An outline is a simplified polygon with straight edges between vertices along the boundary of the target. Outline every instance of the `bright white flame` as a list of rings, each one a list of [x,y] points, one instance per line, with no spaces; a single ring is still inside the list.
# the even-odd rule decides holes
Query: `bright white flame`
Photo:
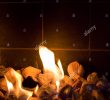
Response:
[[[64,74],[62,66],[60,60],[58,60],[58,67],[55,63],[55,60],[54,53],[44,46],[40,46],[39,49],[40,58],[41,58],[43,64],[44,70],[44,72],[49,71],[47,72],[52,72],[54,77],[56,81],[57,90],[59,90],[60,82],[60,81],[64,76]]]
[[[62,66],[60,59],[58,61],[58,65],[62,75],[61,74],[61,79],[65,78],[64,77],[64,72]]]
[[[56,81],[57,91],[58,93],[59,91],[60,81]]]
[[[55,62],[54,53],[45,47],[44,46],[40,46],[39,49],[40,58],[41,58],[43,64],[44,70],[45,71],[50,71],[54,73],[55,71],[56,73]]]
[[[10,82],[8,80],[6,76],[4,76],[5,78],[8,90],[8,94],[12,94],[10,93],[14,91],[14,89],[13,84]]]
[[[36,94],[38,90],[39,86],[37,85],[34,91],[34,94]]]

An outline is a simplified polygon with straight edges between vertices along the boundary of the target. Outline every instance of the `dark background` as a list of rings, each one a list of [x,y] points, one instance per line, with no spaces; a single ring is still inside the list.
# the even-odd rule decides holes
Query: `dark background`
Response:
[[[67,73],[66,69],[69,63],[76,60],[80,62],[84,67],[85,71],[85,75],[87,75],[92,72],[94,71],[98,72],[99,75],[106,75],[110,80],[109,76],[110,68],[110,0],[0,0],[0,64],[9,67],[9,66],[18,69],[29,66],[29,65],[40,68],[42,69],[42,65],[40,60],[39,57],[38,51],[35,51],[35,46],[40,44],[41,42],[46,40],[47,44],[45,44],[48,48],[54,51],[56,59],[60,58],[65,72],[66,75]],[[84,32],[94,26],[95,25],[97,30],[93,30],[91,33],[86,36],[84,36]]]

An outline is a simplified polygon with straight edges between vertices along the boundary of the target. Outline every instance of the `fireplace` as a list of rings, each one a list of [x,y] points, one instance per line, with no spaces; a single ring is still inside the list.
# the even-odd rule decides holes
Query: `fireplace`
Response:
[[[101,93],[105,95],[100,97],[105,98],[110,92],[109,88],[110,74],[109,76],[110,56],[110,45],[109,24],[110,26],[109,19],[109,5],[110,3],[106,0],[102,2],[101,0],[97,1],[87,0],[89,1],[73,0],[75,1],[69,0],[36,0],[15,0],[17,1],[11,0],[1,0],[0,3],[0,83],[1,84],[0,89],[0,98],[5,99],[18,99],[22,100],[22,98],[27,99],[25,100],[32,99],[39,99],[39,95],[41,95],[40,99],[72,99],[80,95],[79,91],[85,91],[87,90],[82,90],[81,86],[84,84],[85,88],[86,87],[89,92],[93,90],[94,85],[89,83],[89,85],[82,83],[89,80],[91,76],[99,81],[95,84],[98,89],[101,89]],[[45,46],[49,50],[54,53],[54,58],[55,56],[54,62],[57,66],[59,68],[61,76],[55,74],[53,70],[50,75],[50,71],[45,75],[38,76],[40,74],[44,74],[44,65],[39,54],[39,46]],[[76,79],[72,79],[74,75],[68,72],[68,68],[71,63],[76,63],[82,66],[83,66],[83,71],[82,69],[83,74],[79,74],[80,78],[76,76],[78,80],[78,83],[72,82]],[[44,86],[41,79],[45,76],[47,80],[48,79],[54,80],[54,84]],[[98,93],[94,90],[93,95]],[[38,81],[37,76],[41,77]],[[84,97],[88,96],[85,92]],[[19,84],[18,79],[22,81]],[[10,93],[10,87],[13,90]],[[58,60],[60,63],[60,65],[57,64]],[[8,76],[12,77],[12,81]],[[40,90],[40,94],[36,93]],[[2,84],[5,88],[6,89],[2,88]],[[57,73],[56,67],[54,69]],[[16,90],[19,93],[15,93]],[[47,57],[50,55],[48,53]],[[5,75],[7,73],[10,75]],[[103,6],[101,5],[103,2]],[[15,73],[13,77],[13,73]],[[15,87],[19,86],[19,88]],[[106,98],[106,99],[110,98],[110,97]],[[36,72],[33,71],[36,70]]]

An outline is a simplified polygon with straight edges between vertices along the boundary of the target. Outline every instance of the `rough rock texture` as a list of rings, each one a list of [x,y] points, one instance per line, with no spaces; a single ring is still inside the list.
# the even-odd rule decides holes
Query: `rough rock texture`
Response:
[[[22,74],[24,78],[28,78],[26,77],[31,76],[34,81],[37,81],[37,77],[41,72],[41,70],[33,67],[32,66],[28,66],[30,67],[27,67],[22,70]]]
[[[79,77],[83,75],[84,71],[83,66],[76,61],[73,62],[68,65],[68,66],[67,70],[69,75],[73,80],[77,80]]]

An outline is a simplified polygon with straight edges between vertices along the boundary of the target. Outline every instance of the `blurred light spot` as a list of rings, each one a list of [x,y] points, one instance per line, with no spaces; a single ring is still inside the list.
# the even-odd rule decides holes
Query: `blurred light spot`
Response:
[[[40,18],[44,17],[43,16],[43,14],[40,14]]]
[[[26,2],[26,0],[23,0],[23,2]]]
[[[91,56],[90,58],[89,56],[89,62],[93,61],[92,60]]]
[[[59,29],[57,27],[56,32],[59,32]]]
[[[87,1],[90,3],[92,3],[92,0]]]
[[[105,18],[108,18],[109,16],[109,14],[107,12],[105,15]]]
[[[74,12],[72,15],[72,18],[75,18],[76,16],[76,14]]]
[[[9,47],[10,45],[10,43],[7,43],[6,46]]]
[[[10,14],[8,12],[6,15],[6,18],[9,18],[10,16]]]
[[[27,32],[27,29],[25,28],[24,27],[22,31],[24,32]]]
[[[108,42],[104,45],[107,47],[109,47],[110,46]]]
[[[108,76],[110,74],[107,72],[105,72],[105,75]]]
[[[25,58],[23,58],[23,62],[24,62],[28,59]]]
[[[59,0],[56,0],[56,3],[59,3]]]
[[[73,47],[77,46],[75,45],[77,44],[73,43]]]

